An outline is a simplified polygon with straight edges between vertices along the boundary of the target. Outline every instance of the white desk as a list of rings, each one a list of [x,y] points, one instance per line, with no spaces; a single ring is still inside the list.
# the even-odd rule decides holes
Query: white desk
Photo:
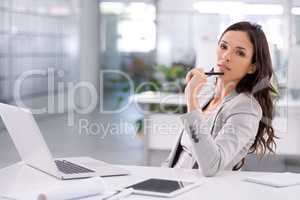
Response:
[[[235,200],[247,200],[260,199],[265,200],[269,199],[274,200],[298,200],[300,195],[300,185],[291,187],[281,188],[275,188],[243,181],[244,178],[248,176],[259,175],[265,174],[266,173],[250,172],[223,172],[214,177],[208,178],[204,177],[196,170],[160,168],[133,166],[120,166],[126,168],[131,171],[131,175],[127,176],[113,177],[105,178],[106,183],[116,188],[124,187],[142,180],[152,177],[174,179],[181,179],[193,181],[203,181],[203,184],[199,187],[186,193],[180,195],[172,199],[189,200],[195,199],[200,200],[218,200],[222,199]],[[29,167],[25,166],[21,162],[1,170],[0,171],[0,195],[10,190],[21,192],[35,188],[46,188],[69,183],[77,180],[66,181],[62,181]],[[131,195],[125,199],[141,200],[162,199],[148,196]],[[94,200],[98,199],[94,197],[92,198],[85,198],[85,200]]]
[[[186,102],[185,95],[182,93],[169,93],[159,92],[148,91],[133,95],[130,98],[130,102],[132,102],[144,104],[157,104],[176,105],[186,106]]]

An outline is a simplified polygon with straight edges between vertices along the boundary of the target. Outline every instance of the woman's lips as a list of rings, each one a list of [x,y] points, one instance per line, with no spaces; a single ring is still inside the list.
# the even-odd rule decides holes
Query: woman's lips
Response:
[[[216,65],[218,66],[221,71],[228,70],[226,71],[230,71],[230,68],[228,66],[221,64]]]

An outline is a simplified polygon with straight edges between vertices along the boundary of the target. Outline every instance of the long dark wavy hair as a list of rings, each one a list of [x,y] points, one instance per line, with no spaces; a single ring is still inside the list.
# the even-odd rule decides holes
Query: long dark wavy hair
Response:
[[[250,22],[242,21],[234,24],[228,27],[222,34],[220,40],[226,32],[231,31],[241,31],[247,33],[248,36],[253,46],[254,54],[253,52],[252,62],[256,67],[256,71],[252,74],[248,74],[243,78],[241,79],[236,88],[237,93],[251,93],[261,106],[262,110],[262,118],[260,122],[257,134],[254,142],[249,151],[249,153],[255,153],[261,157],[268,151],[270,152],[274,152],[276,147],[275,139],[277,138],[275,135],[274,130],[272,126],[272,122],[274,115],[274,107],[273,103],[274,97],[272,94],[278,94],[274,88],[271,83],[271,77],[274,75],[268,43],[265,35],[260,25],[251,23]],[[245,159],[244,159],[233,168],[235,170],[239,169],[243,166]]]

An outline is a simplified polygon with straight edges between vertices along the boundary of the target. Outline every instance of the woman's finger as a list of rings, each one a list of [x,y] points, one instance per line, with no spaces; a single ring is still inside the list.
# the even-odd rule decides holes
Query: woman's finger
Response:
[[[190,70],[186,76],[186,82],[188,82],[195,76],[199,78],[206,79],[206,75],[204,74],[203,69],[199,68],[195,68],[191,70],[191,72]]]
[[[186,82],[189,82],[192,78],[193,76],[192,71],[189,71],[186,76]]]

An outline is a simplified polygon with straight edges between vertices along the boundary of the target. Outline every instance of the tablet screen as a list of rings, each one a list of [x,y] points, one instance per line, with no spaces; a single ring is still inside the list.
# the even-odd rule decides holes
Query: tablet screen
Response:
[[[144,181],[127,187],[128,188],[132,188],[135,190],[139,190],[153,192],[166,193],[170,193],[183,188],[194,183],[190,182],[186,182],[170,180],[162,179],[153,179],[153,178]]]

